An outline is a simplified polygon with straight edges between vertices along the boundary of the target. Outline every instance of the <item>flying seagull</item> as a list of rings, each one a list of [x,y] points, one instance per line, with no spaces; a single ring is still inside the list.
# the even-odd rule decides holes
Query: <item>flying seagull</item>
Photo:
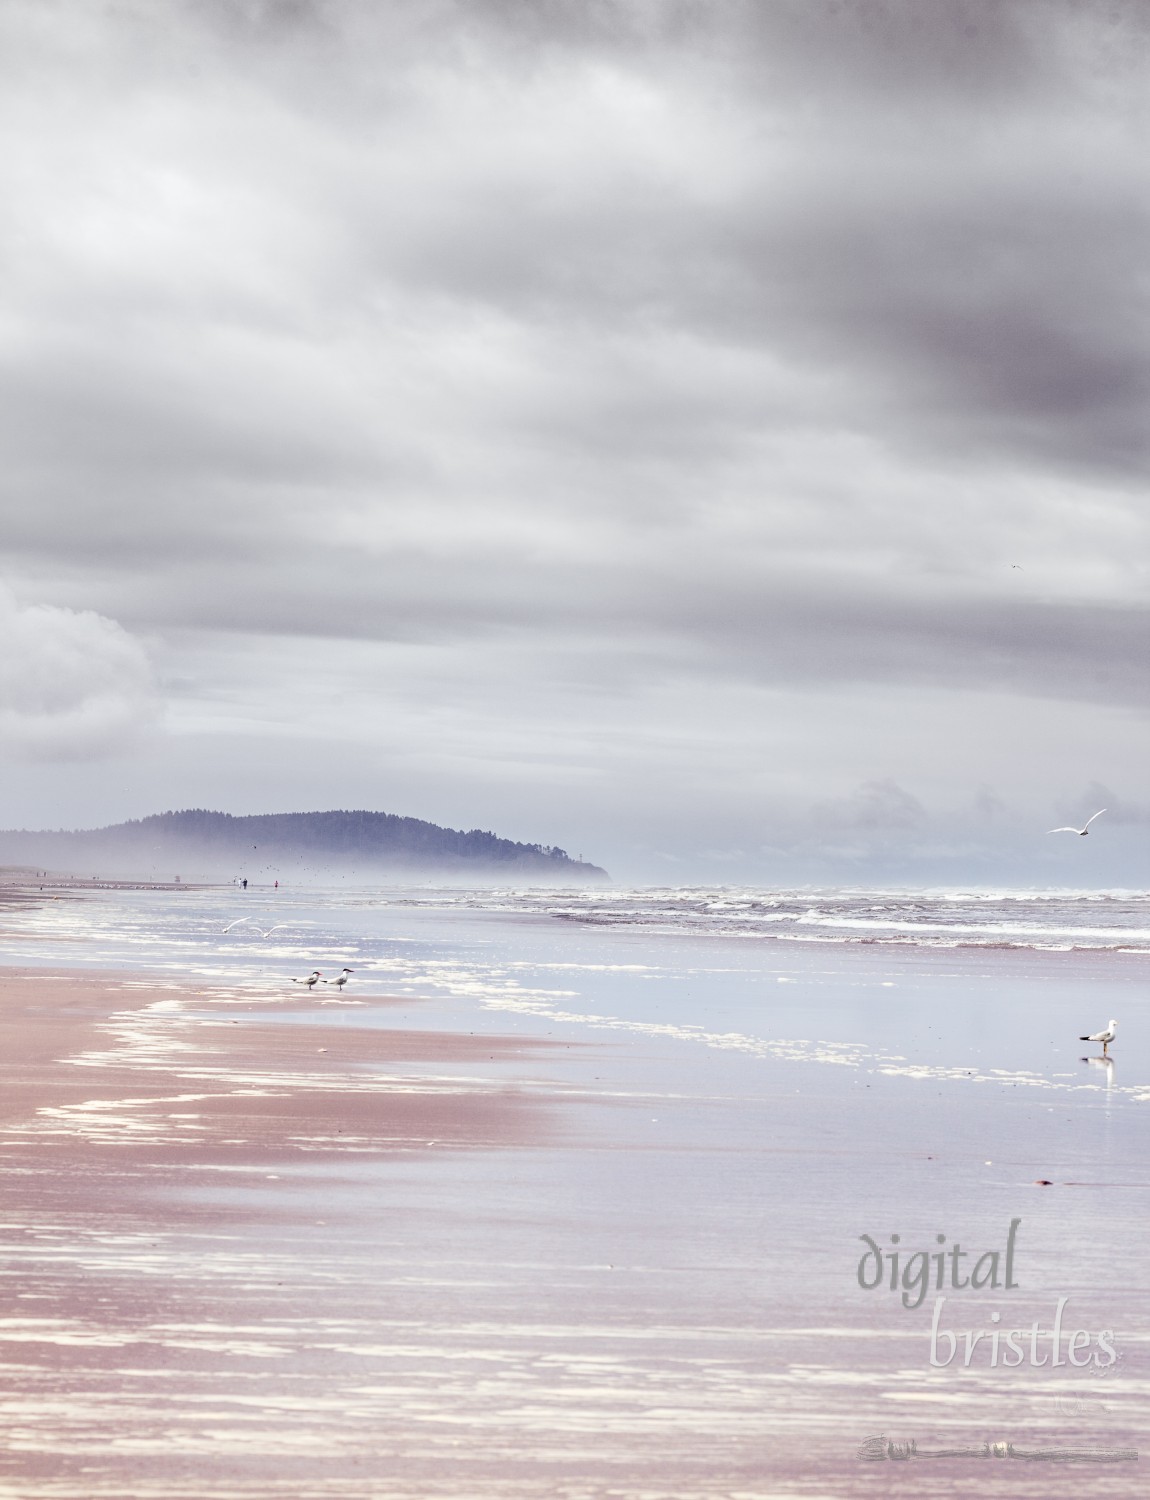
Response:
[[[346,966],[334,980],[324,980],[324,984],[332,984],[340,990],[346,985],[348,976],[355,971]]]
[[[1116,1020],[1111,1019],[1106,1029],[1094,1034],[1082,1036],[1078,1039],[1101,1043],[1103,1047],[1103,1056],[1107,1054],[1108,1045],[1114,1038],[1117,1024]]]
[[[1090,824],[1107,809],[1101,809],[1089,818],[1086,823],[1080,828],[1068,826],[1057,828],[1052,830],[1048,830],[1048,833],[1069,832],[1082,836],[1087,836]]]
[[[291,982],[306,985],[310,990],[314,988],[321,975],[321,971],[313,971],[311,975],[304,979],[293,978]]]

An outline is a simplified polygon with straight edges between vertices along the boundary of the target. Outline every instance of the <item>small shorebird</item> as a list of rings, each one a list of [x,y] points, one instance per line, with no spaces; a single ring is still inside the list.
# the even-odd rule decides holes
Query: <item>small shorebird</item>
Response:
[[[1107,810],[1105,808],[1096,813],[1080,828],[1068,826],[1056,828],[1052,830],[1048,830],[1048,833],[1067,832],[1073,833],[1082,836],[1087,836],[1090,824],[1099,816]]]
[[[1106,1056],[1109,1044],[1114,1038],[1117,1024],[1116,1020],[1111,1019],[1106,1029],[1094,1034],[1082,1036],[1078,1039],[1101,1043],[1103,1047],[1103,1056]]]
[[[324,984],[332,984],[340,990],[346,985],[348,977],[355,971],[346,966],[334,980],[324,980]]]
[[[314,988],[321,976],[321,971],[314,971],[305,979],[292,978],[293,983],[306,985],[310,990]]]

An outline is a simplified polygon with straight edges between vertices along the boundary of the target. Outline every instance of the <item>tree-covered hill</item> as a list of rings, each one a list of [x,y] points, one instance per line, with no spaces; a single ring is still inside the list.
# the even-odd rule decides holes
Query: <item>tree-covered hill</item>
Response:
[[[561,883],[606,880],[606,871],[552,846],[514,842],[485,830],[462,831],[391,813],[357,810],[237,816],[201,808],[167,812],[99,829],[51,832],[0,832],[0,863],[39,861],[47,865],[96,861],[123,869],[126,863],[141,870],[180,860],[253,870],[269,869],[286,861],[325,868],[390,869],[402,872],[474,873]]]

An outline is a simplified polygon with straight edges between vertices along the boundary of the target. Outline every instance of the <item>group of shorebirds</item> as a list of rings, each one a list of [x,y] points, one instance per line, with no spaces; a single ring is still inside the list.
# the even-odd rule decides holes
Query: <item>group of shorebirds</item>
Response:
[[[341,994],[348,981],[349,976],[356,971],[346,965],[334,979],[324,979],[318,969],[305,978],[293,978],[291,982],[305,986],[313,991],[318,983],[334,986]],[[225,934],[238,926],[254,922],[255,918],[241,917],[231,922],[222,930]],[[266,931],[261,931],[261,936],[265,938],[275,931],[285,929],[290,924],[276,924]]]
[[[314,990],[317,984],[321,983],[333,985],[341,992],[346,984],[350,975],[356,971],[346,966],[334,979],[322,979],[322,971],[314,971],[305,978],[293,978],[291,982],[304,985],[310,990]]]

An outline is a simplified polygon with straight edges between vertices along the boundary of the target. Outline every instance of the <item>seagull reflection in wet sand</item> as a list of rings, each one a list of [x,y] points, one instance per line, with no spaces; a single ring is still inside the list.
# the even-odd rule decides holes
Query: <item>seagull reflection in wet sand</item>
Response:
[[[1114,1089],[1116,1079],[1114,1059],[1108,1055],[1094,1055],[1090,1056],[1083,1056],[1079,1061],[1091,1067],[1103,1069],[1105,1088],[1109,1091]]]

